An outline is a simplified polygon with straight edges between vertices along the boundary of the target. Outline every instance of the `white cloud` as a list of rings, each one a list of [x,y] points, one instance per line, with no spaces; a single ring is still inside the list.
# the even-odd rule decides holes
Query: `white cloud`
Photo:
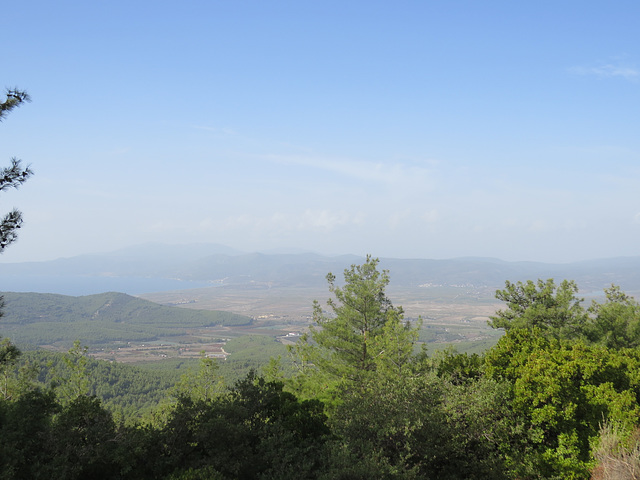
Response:
[[[346,225],[350,223],[357,223],[357,220],[344,211],[316,210],[311,210],[307,209],[302,215],[298,223],[298,228],[302,230],[319,230],[330,231],[338,227]]]
[[[342,176],[356,179],[361,181],[381,183],[395,185],[414,185],[419,182],[423,189],[432,188],[433,171],[420,164],[407,164],[399,162],[375,162],[363,160],[345,159],[330,159],[307,156],[267,155],[265,159],[282,164],[297,165],[328,171]]]
[[[288,229],[290,225],[285,214],[276,212],[268,216],[260,216],[245,214],[229,217],[221,223],[220,228],[224,230],[234,230],[250,228],[257,229],[266,229],[270,230],[281,229]]]
[[[606,78],[622,78],[626,80],[636,80],[640,79],[640,69],[630,66],[625,66],[609,63],[590,67],[579,66],[568,69],[572,73],[580,75],[591,75]]]
[[[219,224],[218,228],[224,230],[243,230],[250,229],[257,233],[269,234],[278,232],[282,233],[295,231],[306,232],[318,231],[327,232],[342,227],[352,225],[358,226],[364,224],[364,216],[358,212],[350,213],[340,210],[321,209],[321,210],[307,209],[301,212],[278,212],[264,216],[244,214],[228,218]],[[210,224],[211,220],[200,222],[203,227]]]

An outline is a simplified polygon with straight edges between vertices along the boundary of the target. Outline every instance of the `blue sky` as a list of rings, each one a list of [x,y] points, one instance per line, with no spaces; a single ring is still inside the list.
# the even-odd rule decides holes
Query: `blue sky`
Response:
[[[25,0],[12,9],[2,28],[4,86],[27,89],[34,101],[11,113],[0,125],[0,153],[7,163],[13,155],[31,165],[36,174],[20,190],[2,194],[0,208],[19,207],[26,218],[19,240],[2,254],[1,262],[43,260],[111,250],[147,242],[182,243],[220,243],[248,251],[290,248],[328,253],[349,253],[408,258],[497,257],[502,259],[565,262],[593,258],[638,255],[640,230],[640,6],[637,2],[387,1],[122,1],[98,2]]]

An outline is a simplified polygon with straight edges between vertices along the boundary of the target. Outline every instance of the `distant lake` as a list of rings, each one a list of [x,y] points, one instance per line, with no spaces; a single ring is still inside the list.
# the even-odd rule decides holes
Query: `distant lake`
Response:
[[[0,275],[0,291],[21,292],[51,293],[75,296],[88,295],[112,291],[135,295],[146,293],[207,287],[213,286],[212,283],[200,281],[185,281],[174,279],[131,277],[73,276],[45,275]]]

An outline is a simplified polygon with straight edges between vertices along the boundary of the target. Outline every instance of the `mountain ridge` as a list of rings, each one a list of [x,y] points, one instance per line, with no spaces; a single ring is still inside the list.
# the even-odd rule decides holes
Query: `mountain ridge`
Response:
[[[0,263],[0,290],[82,295],[113,290],[134,294],[160,291],[231,285],[320,286],[326,284],[326,274],[332,272],[341,281],[341,272],[352,264],[363,263],[364,257],[353,255],[329,256],[311,252],[299,253],[246,253],[217,244],[168,245],[158,243],[141,245],[102,254],[85,255],[41,262]],[[559,281],[563,279],[575,280],[582,290],[599,291],[615,282],[628,291],[640,291],[640,256],[589,260],[566,263],[552,263],[521,261],[516,262],[487,257],[461,257],[449,259],[418,259],[380,258],[380,268],[389,270],[392,285],[410,287],[427,284],[440,285],[468,285],[501,288],[506,280],[519,281],[553,278]]]

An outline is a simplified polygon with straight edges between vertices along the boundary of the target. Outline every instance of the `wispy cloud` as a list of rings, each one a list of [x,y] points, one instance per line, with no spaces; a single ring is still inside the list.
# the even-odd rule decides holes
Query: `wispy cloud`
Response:
[[[431,188],[433,170],[421,164],[413,163],[409,164],[398,162],[376,162],[363,160],[345,159],[331,159],[308,156],[282,155],[267,155],[263,157],[270,161],[285,164],[303,166],[331,172],[341,176],[352,178],[360,181],[402,185],[411,187],[419,182],[423,188]]]
[[[229,230],[249,228],[261,233],[290,231],[294,230],[303,231],[330,231],[348,225],[362,225],[364,221],[363,214],[356,212],[349,213],[343,210],[315,209],[305,209],[304,211],[280,212],[262,216],[251,214],[245,214],[234,216],[230,216],[222,222],[216,222],[216,228]],[[213,227],[212,221],[208,219],[199,223],[201,228],[208,228]]]
[[[602,65],[590,66],[577,66],[569,68],[569,71],[574,74],[581,75],[590,75],[605,78],[620,78],[631,81],[640,80],[640,69],[633,66],[629,66],[611,63],[600,64]]]
[[[351,214],[345,211],[333,211],[325,209],[321,210],[316,210],[306,209],[299,220],[298,225],[299,230],[315,230],[330,231],[342,226],[350,224],[362,224],[363,220],[359,214]]]

